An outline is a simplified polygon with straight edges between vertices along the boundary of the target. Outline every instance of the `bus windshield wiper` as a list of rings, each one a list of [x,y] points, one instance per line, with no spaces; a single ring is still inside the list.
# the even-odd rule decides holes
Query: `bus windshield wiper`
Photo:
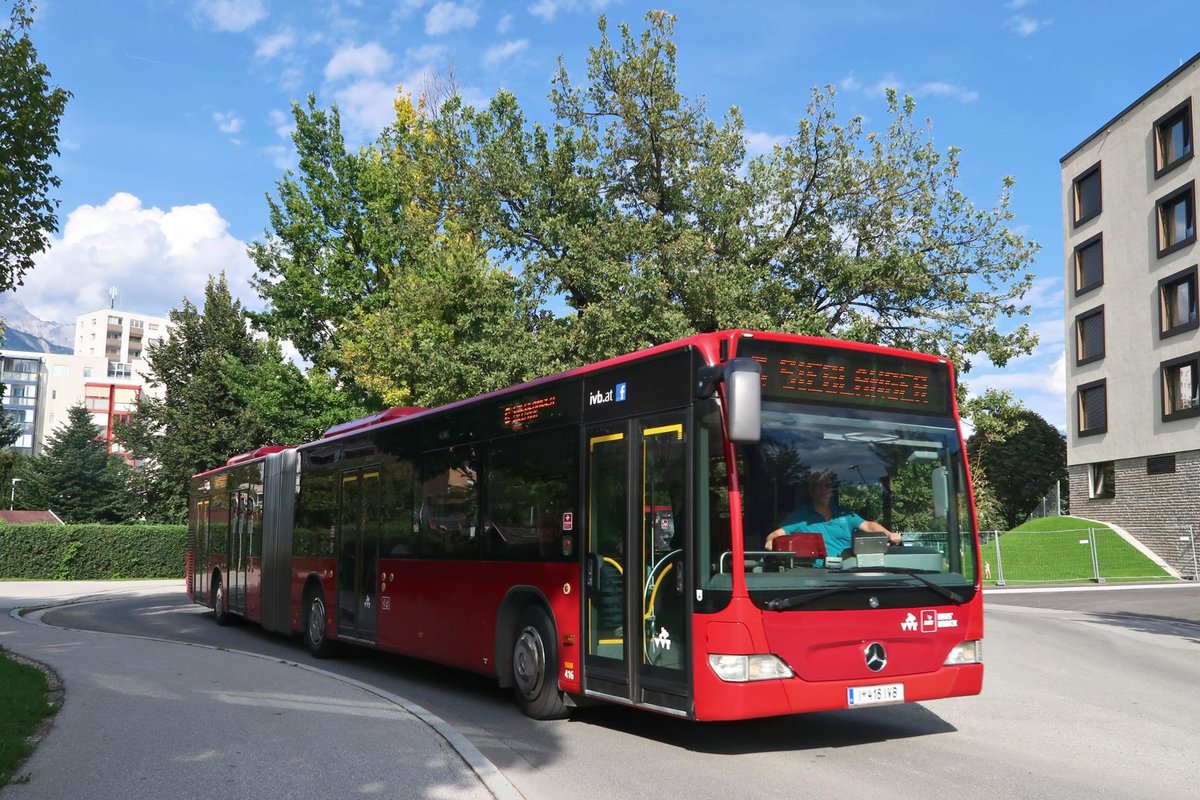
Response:
[[[864,587],[855,585],[841,585],[822,589],[814,590],[787,598],[777,598],[766,603],[769,610],[783,610],[803,605],[827,596],[838,593],[850,591],[860,591]]]
[[[956,604],[965,604],[966,599],[956,592],[931,580],[923,575],[929,571],[904,567],[888,566],[873,566],[871,567],[856,567],[840,570],[844,573],[875,573],[902,574],[916,579],[936,594]]]

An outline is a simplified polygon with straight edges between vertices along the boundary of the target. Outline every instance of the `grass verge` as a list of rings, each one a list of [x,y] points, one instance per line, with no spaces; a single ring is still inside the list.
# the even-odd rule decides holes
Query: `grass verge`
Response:
[[[33,748],[30,740],[44,720],[55,712],[57,707],[49,699],[49,686],[46,676],[37,667],[19,662],[0,646],[0,787],[8,785],[24,760],[29,756]]]
[[[1030,521],[1000,536],[1000,545],[1005,583],[1074,583],[1094,580],[1097,568],[1101,578],[1108,581],[1172,580],[1171,576],[1106,525],[1073,517],[1048,517]],[[988,540],[983,547],[983,559],[996,565],[996,540]],[[1093,563],[1091,545],[1093,536],[1097,560]],[[993,583],[1001,576],[994,569],[992,579],[984,581]]]

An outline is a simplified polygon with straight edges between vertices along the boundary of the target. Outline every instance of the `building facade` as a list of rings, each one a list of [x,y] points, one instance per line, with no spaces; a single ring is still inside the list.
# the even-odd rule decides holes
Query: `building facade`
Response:
[[[13,447],[26,455],[40,455],[48,436],[67,420],[69,407],[81,403],[92,413],[93,421],[114,454],[123,451],[113,436],[114,424],[134,411],[140,394],[151,390],[144,376],[146,370],[145,351],[149,344],[168,335],[168,319],[114,310],[104,309],[76,317],[74,354],[64,354],[3,351],[4,410],[22,427],[22,436]]]
[[[1124,526],[1171,565],[1190,552],[1189,538],[1200,524],[1200,322],[1197,315],[1196,181],[1200,174],[1200,161],[1193,158],[1194,112],[1200,100],[1200,57],[1199,53],[1061,158],[1068,420],[1067,449],[1072,514]]]

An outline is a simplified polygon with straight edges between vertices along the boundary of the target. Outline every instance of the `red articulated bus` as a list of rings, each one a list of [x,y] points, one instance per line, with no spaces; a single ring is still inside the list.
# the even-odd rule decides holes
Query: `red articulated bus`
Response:
[[[562,717],[584,699],[621,703],[694,720],[729,720],[976,694],[981,690],[983,614],[978,537],[951,366],[946,359],[857,343],[761,332],[729,331],[700,335],[434,409],[396,408],[330,429],[320,440],[298,446],[261,448],[192,478],[190,488],[188,593],[223,623],[234,613],[283,634],[299,633],[317,657],[343,642],[378,648],[495,676],[532,718]],[[801,513],[816,476],[833,490],[832,508],[850,520],[838,535]],[[880,528],[900,534],[904,544],[890,543]],[[782,526],[787,534],[768,544],[767,535]]]

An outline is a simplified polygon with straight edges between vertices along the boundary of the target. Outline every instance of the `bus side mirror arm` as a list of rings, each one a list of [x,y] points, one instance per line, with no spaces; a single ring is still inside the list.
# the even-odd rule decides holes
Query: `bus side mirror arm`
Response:
[[[717,384],[723,381],[725,385],[726,422],[730,440],[736,443],[757,443],[761,437],[761,364],[751,358],[734,358],[720,365],[702,367],[697,378],[697,397],[702,398],[711,397],[716,390]]]

